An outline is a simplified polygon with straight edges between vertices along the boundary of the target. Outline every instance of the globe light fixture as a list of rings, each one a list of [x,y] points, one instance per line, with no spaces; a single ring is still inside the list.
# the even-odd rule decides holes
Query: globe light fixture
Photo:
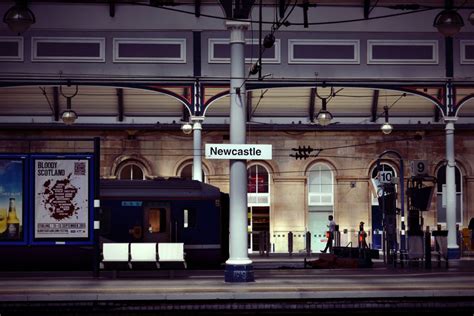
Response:
[[[29,9],[27,5],[27,1],[23,0],[17,1],[15,5],[6,11],[3,18],[3,22],[7,24],[10,30],[19,35],[27,30],[30,26],[36,22],[34,13]]]
[[[390,134],[392,132],[393,128],[393,126],[389,123],[388,118],[388,107],[386,106],[384,106],[385,122],[381,127],[381,131],[386,135]]]
[[[331,113],[326,109],[326,99],[322,99],[322,108],[319,112],[317,116],[317,120],[320,126],[326,126],[330,124],[333,117]]]
[[[65,125],[70,125],[74,124],[78,117],[77,113],[76,112],[72,110],[72,98],[76,96],[78,92],[78,87],[76,84],[75,89],[72,94],[68,95],[65,94],[61,85],[60,84],[59,90],[62,96],[66,98],[67,102],[66,110],[62,112],[61,118]],[[69,80],[67,86],[70,87],[71,83],[70,84]]]
[[[76,112],[71,109],[66,109],[62,114],[62,121],[67,125],[73,125],[78,117],[76,113]]]
[[[472,12],[471,12],[468,18],[470,23],[473,25],[474,25],[474,11]]]
[[[457,34],[464,25],[463,19],[459,13],[455,10],[451,9],[446,9],[437,14],[434,21],[433,26],[437,28],[440,33],[447,37],[452,37]]]
[[[334,96],[334,90],[332,86],[329,93],[326,97],[320,97],[322,96],[318,93],[318,89],[316,86],[315,90],[315,94],[322,102],[322,106],[321,110],[317,113],[316,119],[321,126],[326,126],[330,124],[332,119],[333,119],[333,115],[327,110],[327,99],[330,97]]]
[[[181,127],[182,132],[187,135],[188,135],[192,133],[193,129],[192,125],[188,122],[184,123]]]

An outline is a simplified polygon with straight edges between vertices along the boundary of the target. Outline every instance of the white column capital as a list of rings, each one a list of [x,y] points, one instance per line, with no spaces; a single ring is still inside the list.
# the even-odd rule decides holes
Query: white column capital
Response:
[[[230,39],[230,43],[245,43],[245,32],[248,28],[250,26],[250,22],[238,21],[226,21],[225,24],[227,28],[227,29],[231,30]]]
[[[204,121],[204,117],[200,116],[191,116],[190,121],[192,122],[193,130],[201,130],[202,128],[202,124],[200,124]]]
[[[446,116],[448,117],[444,117],[443,119],[446,124],[446,128],[447,130],[449,126],[449,129],[454,129],[454,124],[458,119],[457,117],[453,116]]]

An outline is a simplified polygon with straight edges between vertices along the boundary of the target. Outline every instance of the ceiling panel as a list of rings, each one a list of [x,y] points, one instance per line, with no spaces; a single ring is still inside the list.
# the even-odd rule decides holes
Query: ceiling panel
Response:
[[[77,95],[71,99],[72,108],[79,116],[83,115],[92,116],[112,116],[117,115],[117,104],[118,100],[116,88],[109,87],[87,86],[79,86],[78,88]],[[59,98],[60,108],[60,112],[65,111],[67,104],[67,100],[61,93]],[[74,93],[75,86],[71,87],[62,87],[63,93],[66,96],[72,96]]]
[[[306,116],[308,115],[308,111],[310,99],[310,88],[275,88],[271,89],[252,90],[252,116],[259,117],[266,116],[283,117],[281,116],[295,117]]]
[[[166,94],[146,90],[136,89],[127,89],[124,93],[124,114],[130,116],[147,116],[151,115],[162,116],[181,116],[182,112],[182,103],[177,99]],[[182,88],[173,90],[176,94],[182,94],[183,90]]]
[[[51,87],[23,86],[19,87],[4,88],[0,89],[0,115],[17,115],[21,116],[28,115],[52,115],[53,111],[48,103],[47,95],[51,104],[53,101]],[[44,92],[40,89],[44,89],[46,96],[42,93]]]

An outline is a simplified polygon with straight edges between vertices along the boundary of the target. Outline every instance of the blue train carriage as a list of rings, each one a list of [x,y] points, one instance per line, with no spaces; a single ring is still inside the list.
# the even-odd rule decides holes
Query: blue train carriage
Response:
[[[101,180],[101,212],[100,216],[101,226],[101,242],[180,242],[184,243],[185,258],[189,268],[214,268],[222,265],[228,257],[228,241],[229,227],[228,195],[220,192],[218,188],[198,181],[172,178],[168,179],[142,180]]]

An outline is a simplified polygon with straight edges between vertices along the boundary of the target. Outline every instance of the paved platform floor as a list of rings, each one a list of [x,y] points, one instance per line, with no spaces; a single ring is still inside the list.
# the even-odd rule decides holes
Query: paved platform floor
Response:
[[[262,313],[285,315],[305,314],[318,311],[320,315],[346,311],[358,313],[369,312],[397,313],[413,312],[430,314],[443,311],[456,311],[456,315],[474,315],[474,257],[450,261],[448,268],[434,264],[432,269],[427,270],[420,266],[397,268],[376,261],[373,268],[361,269],[303,269],[303,257],[253,257],[255,268],[255,282],[234,284],[225,283],[222,270],[129,271],[121,272],[116,279],[111,272],[102,272],[99,278],[93,278],[91,272],[0,272],[0,316],[21,314],[38,315],[109,315],[113,313],[119,315],[134,315],[139,312],[157,315],[169,315],[179,313],[204,315],[225,313],[231,315]]]

